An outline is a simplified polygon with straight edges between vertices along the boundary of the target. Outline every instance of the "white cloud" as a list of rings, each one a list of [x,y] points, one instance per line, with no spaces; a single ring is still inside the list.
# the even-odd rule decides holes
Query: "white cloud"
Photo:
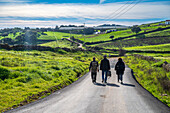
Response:
[[[0,30],[1,28],[16,27],[22,27],[20,28],[28,27],[35,28],[39,27],[37,28],[47,27],[45,28],[50,27],[55,28],[56,25],[67,25],[71,24],[76,25],[83,25],[83,23],[82,22],[78,22],[74,21],[73,22],[61,20],[55,21],[38,20],[37,20],[0,20]],[[87,22],[86,20],[86,26],[95,26],[99,25],[106,24],[106,23],[107,22],[107,24],[111,24],[115,23],[113,24],[124,25],[130,26],[134,25],[138,25],[143,24],[142,22],[132,21],[127,21],[127,20],[119,22],[115,21],[109,21],[111,22],[107,21],[103,21],[101,22],[94,20],[96,21],[92,20],[88,20]],[[145,23],[150,23],[155,22],[157,21],[148,21]]]
[[[101,4],[105,1],[107,0],[100,0],[100,4]]]
[[[122,5],[123,4],[115,4],[111,3],[113,4],[106,4],[100,5],[102,4],[97,5],[77,4],[51,4],[53,5],[47,4],[35,4],[31,5],[27,4],[17,5],[4,5],[0,6],[0,16],[3,17],[11,16],[24,17],[55,17],[57,18],[62,17],[85,18],[89,18],[93,19],[98,18],[105,18],[110,14],[112,13]],[[170,17],[170,12],[169,14],[170,7],[167,5],[159,5],[161,4],[156,5],[140,4],[129,11],[124,15],[118,18],[121,19],[138,19],[151,18]],[[116,13],[111,16],[114,17],[114,16]]]
[[[61,20],[63,21],[37,21],[33,20],[29,21],[23,20],[14,20],[10,22],[10,21],[1,20],[0,25],[1,26],[14,25],[18,25],[22,24],[24,25],[39,26],[43,24],[43,25],[50,26],[61,23],[61,24],[78,24],[86,22],[89,25],[97,23],[99,24],[102,23],[98,21],[98,22],[93,21],[93,19],[97,20],[98,19],[106,19],[105,22],[108,22],[106,18],[109,17],[115,18],[118,12],[114,13],[113,12],[123,5],[121,4],[123,3],[111,3],[109,4],[59,4],[28,4],[6,5],[0,5],[0,17],[31,17],[29,18],[35,17],[40,18],[38,17],[45,18],[63,18],[61,17],[70,18],[75,18],[79,19],[79,22],[73,21],[70,20],[70,23],[69,23],[68,19],[67,21]],[[158,2],[153,2],[155,3],[147,3],[139,4],[125,14],[115,19],[150,19],[155,18],[153,19],[160,18],[170,18],[170,12],[169,14],[170,7],[169,5],[165,5]],[[137,22],[129,22],[131,21],[123,22],[124,21],[120,22],[120,23],[128,25],[133,24],[137,24]],[[90,20],[88,19],[92,19],[91,22],[86,20]],[[112,23],[116,23],[114,20]]]
[[[64,21],[63,20],[53,21],[37,20],[0,20],[0,28],[6,28],[10,26],[11,27],[23,27],[21,28],[28,27],[36,28],[47,27],[45,28],[50,27],[55,28],[56,25],[64,25],[62,24],[66,25],[64,24],[69,25],[70,23],[70,22]],[[70,24],[79,25],[83,25],[83,23],[75,22],[71,22],[72,23]],[[90,23],[89,25],[91,25]],[[1,27],[2,26],[4,27]]]
[[[1,2],[6,3],[19,3],[30,2],[27,0],[0,0],[0,3],[3,3]]]

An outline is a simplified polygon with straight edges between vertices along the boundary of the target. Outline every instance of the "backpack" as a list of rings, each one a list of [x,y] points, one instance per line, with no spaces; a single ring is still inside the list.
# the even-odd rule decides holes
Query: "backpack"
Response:
[[[92,62],[91,71],[93,72],[97,72],[97,68],[98,68],[97,62]]]

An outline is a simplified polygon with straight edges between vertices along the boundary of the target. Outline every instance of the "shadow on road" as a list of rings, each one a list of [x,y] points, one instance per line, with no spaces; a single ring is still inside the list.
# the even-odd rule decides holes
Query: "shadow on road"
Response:
[[[101,86],[107,86],[105,84],[99,83],[96,82],[94,85]]]
[[[120,87],[121,86],[111,83],[107,83],[108,86],[116,87]]]
[[[127,86],[134,87],[136,86],[132,84],[122,83],[122,85]]]

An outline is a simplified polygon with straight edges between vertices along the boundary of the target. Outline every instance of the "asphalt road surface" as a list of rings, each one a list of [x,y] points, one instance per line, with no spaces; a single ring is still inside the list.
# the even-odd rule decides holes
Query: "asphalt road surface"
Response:
[[[6,113],[170,113],[170,108],[165,105],[152,96],[149,92],[142,88],[133,78],[131,74],[131,69],[127,67],[126,67],[124,76],[123,77],[123,84],[118,83],[116,74],[114,70],[115,63],[117,62],[117,59],[110,59],[110,60],[112,76],[109,80],[108,78],[108,83],[105,85],[101,83],[101,71],[98,73],[97,78],[97,83],[95,86],[91,81],[91,77],[89,72],[80,79],[71,85],[63,89],[56,92],[45,98],[29,104],[9,111]]]

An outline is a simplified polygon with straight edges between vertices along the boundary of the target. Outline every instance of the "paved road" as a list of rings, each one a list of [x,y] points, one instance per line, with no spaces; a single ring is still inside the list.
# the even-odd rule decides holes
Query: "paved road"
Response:
[[[38,101],[16,109],[6,112],[9,113],[170,113],[170,108],[166,106],[156,99],[149,93],[137,84],[135,80],[133,78],[131,74],[131,70],[127,67],[126,68],[124,76],[124,84],[121,84],[117,82],[117,77],[113,68],[117,60],[115,59],[111,59],[110,61],[112,69],[112,77],[108,80],[108,84],[104,86],[101,82],[101,73],[102,72],[98,73],[97,79],[97,83],[95,86],[91,81],[90,74],[88,73],[79,80],[74,83],[71,85],[43,99]]]

